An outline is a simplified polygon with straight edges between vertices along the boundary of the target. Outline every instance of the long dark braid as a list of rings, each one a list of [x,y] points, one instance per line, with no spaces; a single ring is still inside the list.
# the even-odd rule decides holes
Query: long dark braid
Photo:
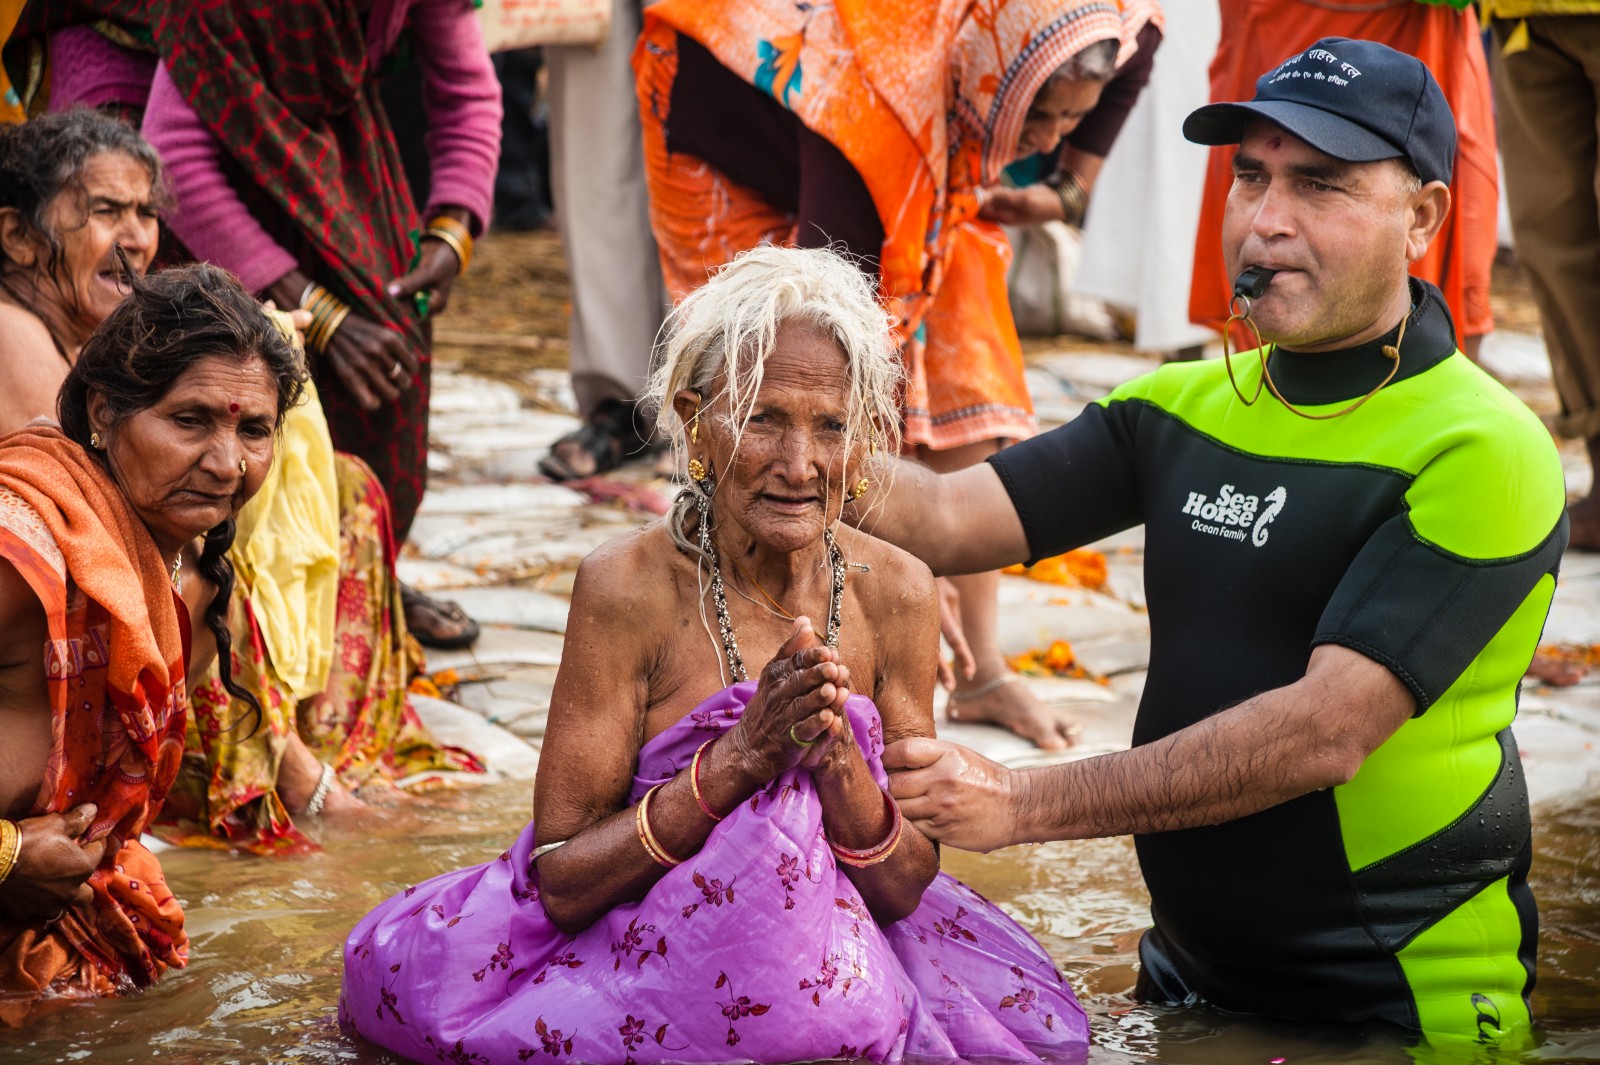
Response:
[[[215,638],[219,679],[224,689],[235,699],[247,705],[253,718],[248,735],[253,737],[262,720],[263,710],[256,696],[234,679],[232,668],[232,636],[228,617],[235,576],[229,552],[235,538],[236,526],[234,518],[230,517],[206,533],[202,552],[196,564],[201,576],[214,586],[215,593],[204,613],[204,622]],[[242,716],[227,727],[231,730],[237,727],[246,715]]]

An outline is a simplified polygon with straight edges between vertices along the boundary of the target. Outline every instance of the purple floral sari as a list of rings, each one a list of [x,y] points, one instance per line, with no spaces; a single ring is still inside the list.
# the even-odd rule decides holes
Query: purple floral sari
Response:
[[[497,861],[434,878],[383,903],[356,926],[346,942],[342,1019],[372,1041],[413,1059],[479,1065],[560,1059],[589,1063],[775,1063],[847,1057],[896,1062],[1083,1060],[1087,1044],[1086,1017],[1042,948],[1010,918],[976,892],[941,872],[910,917],[880,929],[852,884],[836,865],[822,833],[821,809],[808,772],[791,769],[718,823],[700,852],[665,874],[641,901],[620,905],[577,937],[563,934],[547,919],[528,860],[535,843],[532,823]],[[631,800],[686,768],[699,744],[736,723],[756,684],[743,681],[711,697],[641,749]],[[883,784],[881,719],[869,699],[852,695],[846,708],[876,779]]]

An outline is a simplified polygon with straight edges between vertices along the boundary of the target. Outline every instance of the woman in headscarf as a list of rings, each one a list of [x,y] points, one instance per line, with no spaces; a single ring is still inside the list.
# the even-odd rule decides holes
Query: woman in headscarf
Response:
[[[278,424],[300,395],[305,375],[301,358],[264,310],[222,270],[200,267],[171,271],[141,284],[84,343],[61,390],[57,411],[61,428],[27,427],[0,442],[0,620],[10,649],[0,662],[0,729],[6,737],[6,757],[0,765],[0,1022],[19,1024],[43,996],[108,994],[146,985],[187,958],[182,910],[140,837],[158,814],[178,771],[189,708],[185,669],[191,626],[202,627],[218,646],[220,681],[247,710],[234,726],[246,732],[260,723],[259,707],[231,677],[226,613],[233,576],[226,557],[234,534],[234,513],[259,489],[273,462]],[[203,616],[191,619],[176,588],[186,561],[218,590]]]
[[[230,559],[238,576],[228,608],[236,679],[265,712],[262,727],[249,733],[229,727],[247,710],[220,684],[202,631],[189,677],[193,706],[187,758],[159,831],[187,843],[221,840],[263,853],[306,845],[295,819],[358,807],[349,792],[385,790],[390,781],[431,771],[479,767],[469,753],[436,745],[407,702],[407,685],[421,660],[403,624],[386,493],[371,470],[357,459],[335,452],[313,386],[307,385],[313,401],[288,410],[279,432],[278,462],[241,514]],[[128,277],[143,277],[156,251],[158,213],[168,204],[161,160],[135,130],[111,116],[79,107],[0,129],[0,433],[53,413],[56,395],[85,340],[126,294]],[[185,589],[191,598],[211,595],[207,583],[191,571]]]
[[[873,276],[892,317],[909,381],[903,399],[904,441],[917,457],[941,470],[969,466],[1036,429],[1005,285],[1010,249],[997,223],[1031,220],[1000,182],[1007,167],[1019,158],[1048,153],[1095,108],[1103,87],[1138,50],[1141,31],[1161,17],[1154,0],[993,0],[910,3],[856,0],[818,6],[779,0],[664,0],[649,7],[635,59],[654,225],[669,291],[681,298],[736,253],[764,241],[841,248]],[[955,682],[951,716],[1002,723],[1045,747],[1065,746],[1071,723],[1058,711],[1041,705],[1007,668],[997,641],[996,575],[955,578],[974,668]],[[1086,182],[1058,169],[1043,199],[1071,221],[1081,219]]]
[[[887,320],[866,277],[830,251],[763,247],[745,253],[682,303],[650,399],[692,478],[665,519],[595,550],[580,568],[535,791],[535,819],[500,858],[405,889],[359,922],[346,943],[342,1016],[362,1034],[413,1060],[446,1056],[488,1065],[525,1061],[543,1052],[584,1062],[788,1062],[838,1058],[921,1062],[1081,1060],[1088,1040],[1085,1016],[1040,946],[989,901],[939,871],[936,852],[889,798],[880,756],[887,741],[930,734],[938,617],[932,576],[917,560],[840,522],[847,495],[864,503],[897,439],[899,373]]]

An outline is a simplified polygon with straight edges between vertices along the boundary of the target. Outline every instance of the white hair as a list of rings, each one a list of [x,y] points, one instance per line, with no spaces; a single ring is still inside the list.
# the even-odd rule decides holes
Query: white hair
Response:
[[[899,398],[903,377],[888,315],[878,301],[873,281],[849,259],[830,249],[807,249],[762,245],[740,254],[676,306],[668,320],[664,351],[645,391],[645,403],[657,405],[657,432],[670,442],[680,463],[686,447],[685,427],[673,406],[673,397],[684,388],[699,392],[706,408],[725,397],[728,413],[725,423],[737,451],[754,406],[781,325],[801,322],[832,340],[845,358],[847,374],[846,415],[843,447],[846,455],[855,456],[874,445],[884,457],[899,451]],[[675,543],[698,555],[685,530],[697,485],[677,498],[667,521]]]
[[[1120,42],[1112,38],[1095,42],[1081,49],[1053,71],[1047,81],[1059,78],[1100,82],[1108,82],[1116,70],[1116,63],[1120,48]]]

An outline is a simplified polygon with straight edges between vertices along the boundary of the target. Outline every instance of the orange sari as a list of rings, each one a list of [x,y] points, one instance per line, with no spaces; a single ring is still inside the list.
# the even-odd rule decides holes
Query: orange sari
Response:
[[[905,441],[943,450],[991,439],[1021,439],[1036,429],[1005,285],[1011,249],[998,226],[978,218],[979,189],[996,183],[1012,157],[1027,109],[1050,73],[1080,50],[1103,39],[1120,41],[1119,63],[1132,55],[1140,28],[1161,16],[1154,0],[841,0],[831,5],[802,5],[783,0],[662,0],[645,9],[643,34],[634,55],[653,223],[669,290],[679,299],[737,253],[762,242],[790,242],[796,220],[695,157],[667,152],[666,136],[679,33],[698,41],[732,72],[773,97],[840,150],[866,183],[885,233],[880,265],[880,293],[895,320],[909,380],[905,401]]]
[[[98,808],[87,838],[108,838],[104,859],[89,881],[95,898],[50,922],[0,920],[0,1023],[21,1024],[42,994],[104,994],[154,982],[169,966],[184,966],[188,957],[182,910],[164,881],[159,863],[138,838],[159,810],[180,765],[187,713],[184,665],[188,640],[187,625],[157,546],[107,474],[87,453],[51,428],[12,433],[0,448],[0,554],[16,568],[39,598],[47,615],[50,638],[44,652],[54,743],[31,816],[65,812],[88,801]]]
[[[1440,233],[1410,272],[1443,290],[1459,336],[1482,335],[1494,328],[1489,298],[1491,268],[1497,249],[1498,178],[1493,107],[1485,57],[1474,12],[1401,0],[1380,8],[1366,0],[1221,0],[1221,39],[1210,69],[1210,102],[1250,100],[1258,76],[1322,38],[1332,36],[1377,41],[1420,59],[1436,77],[1456,119],[1459,145],[1451,185],[1452,208]],[[1232,180],[1233,147],[1211,149],[1197,234],[1190,305],[1191,321],[1220,331],[1227,317],[1233,282],[1226,275],[1221,244],[1223,211]]]

